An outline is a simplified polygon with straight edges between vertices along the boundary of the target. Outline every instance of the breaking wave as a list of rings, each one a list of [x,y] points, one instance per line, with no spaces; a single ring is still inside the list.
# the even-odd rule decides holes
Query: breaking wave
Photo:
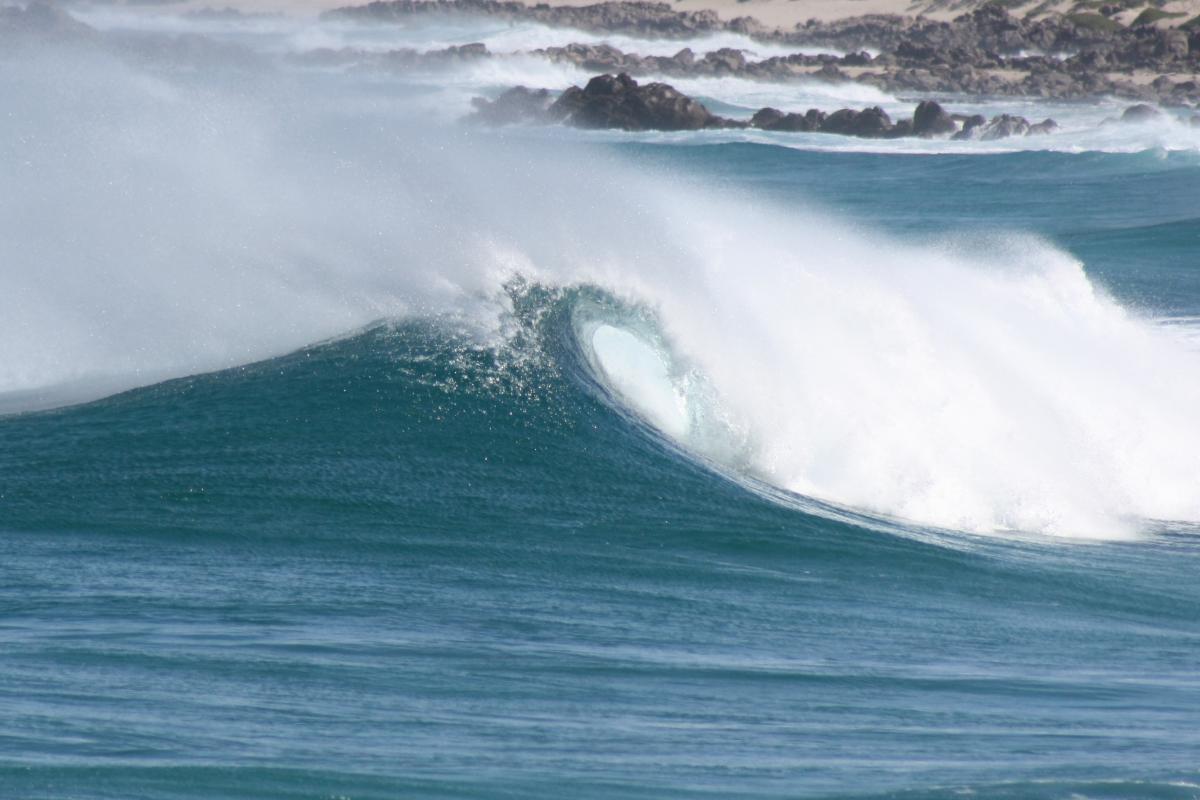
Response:
[[[219,77],[176,82],[97,53],[43,53],[9,60],[0,74],[0,158],[11,175],[0,205],[0,406],[11,411],[75,402],[173,377],[265,359],[387,317],[452,319],[482,342],[502,347],[513,306],[506,288],[516,277],[544,287],[595,287],[608,299],[605,313],[579,312],[576,335],[596,374],[621,404],[678,445],[738,474],[799,495],[929,526],[984,533],[1015,531],[1092,537],[1131,536],[1155,520],[1200,521],[1200,356],[1179,337],[1113,300],[1072,256],[1033,236],[947,237],[904,243],[813,210],[785,210],[673,174],[634,169],[609,151],[549,140],[535,144],[418,123],[393,98],[272,75],[237,90]]]

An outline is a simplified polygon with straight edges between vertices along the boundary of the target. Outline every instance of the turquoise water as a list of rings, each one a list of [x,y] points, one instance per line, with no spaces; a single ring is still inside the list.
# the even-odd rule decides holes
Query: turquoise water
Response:
[[[0,78],[0,91],[22,112],[0,121],[0,160],[15,190],[0,190],[0,402],[0,758],[0,796],[19,798],[1076,798],[1200,797],[1200,391],[1200,162],[1195,151],[1124,147],[1130,152],[858,152],[706,138],[627,141],[549,134],[412,133],[364,93],[329,101],[327,81],[245,89],[104,63],[62,76]],[[316,107],[263,97],[319,97]]]

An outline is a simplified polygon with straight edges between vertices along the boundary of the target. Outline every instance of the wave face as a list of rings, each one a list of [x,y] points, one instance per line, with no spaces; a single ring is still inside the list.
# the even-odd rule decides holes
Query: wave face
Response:
[[[853,518],[776,502],[695,461],[632,416],[595,374],[577,339],[575,308],[602,305],[595,291],[518,293],[511,347],[481,348],[469,334],[426,323],[390,325],[249,367],[168,382],[80,407],[0,420],[0,472],[4,477],[3,589],[8,647],[0,668],[8,708],[0,784],[16,796],[112,798],[146,796],[558,797],[565,782],[583,797],[695,797],[695,790],[751,796],[890,797],[1188,797],[1196,781],[1193,648],[1200,541],[1192,534],[1086,546],[880,530]]]
[[[322,23],[202,21],[208,40],[167,15],[85,43],[0,48],[0,594],[6,655],[0,662],[0,795],[37,798],[398,797],[580,797],[1185,798],[1196,796],[1200,536],[1200,287],[1195,258],[1200,161],[1193,150],[1106,146],[1080,152],[847,153],[836,136],[795,147],[698,135],[630,137],[528,129],[491,133],[440,122],[449,103],[487,82],[462,70],[405,75],[294,69],[287,58]]]
[[[45,56],[6,72],[7,96],[20,112],[10,118],[7,157],[18,173],[0,248],[6,268],[0,388],[10,409],[60,403],[131,386],[268,357],[388,317],[452,314],[484,338],[503,339],[506,282],[519,277],[553,287],[592,285],[653,311],[664,347],[708,388],[705,416],[726,421],[736,472],[801,496],[929,526],[978,532],[1014,531],[1095,537],[1132,534],[1151,521],[1199,521],[1200,361],[1193,350],[1107,295],[1071,254],[1030,235],[932,236],[916,243],[851,225],[814,209],[785,209],[757,199],[725,200],[636,174],[625,164],[595,165],[570,144],[531,163],[529,145],[423,130],[377,101],[367,101],[366,118],[387,128],[345,134],[338,123],[349,103],[319,87],[260,85],[258,94],[180,87],[92,54],[63,62]],[[677,419],[664,428],[684,446],[707,456],[710,429],[698,434]],[[314,95],[329,103],[313,111],[303,104]]]

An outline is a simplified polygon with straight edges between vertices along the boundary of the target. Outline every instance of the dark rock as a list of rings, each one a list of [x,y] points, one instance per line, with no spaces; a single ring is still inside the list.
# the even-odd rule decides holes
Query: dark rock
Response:
[[[732,19],[726,23],[726,29],[734,32],[754,37],[768,36],[773,32],[755,18],[750,16],[742,16]]]
[[[849,80],[848,76],[833,63],[825,63],[822,67],[813,74],[825,80],[839,82]]]
[[[757,128],[770,130],[777,124],[784,119],[786,115],[781,111],[772,107],[764,107],[754,114],[750,121],[751,126]]]
[[[467,121],[497,126],[518,123],[544,123],[549,121],[547,111],[551,103],[551,93],[545,89],[532,90],[523,86],[519,86],[508,90],[492,101],[479,97],[473,98],[472,102],[475,112],[467,117]]]
[[[824,113],[814,109],[808,110],[805,114],[793,113],[785,113],[773,108],[764,108],[755,114],[750,121],[750,125],[764,130],[790,132],[808,132],[819,131],[826,117]]]
[[[1050,134],[1057,130],[1059,126],[1055,120],[1048,118],[1042,122],[1030,125],[1025,135],[1039,135]]]
[[[820,126],[820,132],[855,136],[865,138],[880,138],[886,135],[893,126],[889,117],[879,106],[858,111],[847,109],[842,109],[829,114]]]
[[[1120,118],[1122,122],[1137,123],[1144,122],[1158,118],[1162,112],[1152,106],[1145,104],[1138,104],[1129,107],[1125,110]]]
[[[927,137],[956,132],[957,126],[949,114],[937,103],[933,101],[924,101],[919,103],[914,112],[911,125],[913,134],[922,137]]]
[[[1027,134],[1030,127],[1028,121],[1023,117],[1005,114],[994,117],[984,127],[975,129],[979,131],[977,138],[983,141],[992,141]]]
[[[691,67],[695,62],[695,56],[693,51],[689,48],[683,48],[671,58],[679,67],[684,68]]]
[[[724,48],[708,53],[701,59],[712,67],[714,74],[731,73],[735,74],[744,70],[747,64],[744,54],[740,50],[729,48]]]
[[[442,51],[447,57],[462,58],[481,58],[489,56],[489,52],[485,44],[481,43],[471,43],[458,46],[451,46]]]
[[[663,83],[639,84],[626,73],[615,76],[607,74],[592,78],[584,88],[570,87],[550,106],[548,113],[551,119],[582,128],[614,128],[632,131],[651,130],[671,131],[723,127],[726,121],[713,115],[700,103]]]
[[[993,117],[989,122],[981,115],[974,115],[965,119],[961,130],[952,137],[956,140],[976,140],[991,141],[1026,134],[1030,131],[1031,127],[1025,118],[1018,116],[1003,114]],[[1058,126],[1051,119],[1038,124],[1045,127],[1037,132],[1048,132]]]
[[[1188,57],[1190,49],[1189,38],[1186,31],[1175,29],[1159,31],[1160,36],[1156,54],[1162,58],[1183,60]]]

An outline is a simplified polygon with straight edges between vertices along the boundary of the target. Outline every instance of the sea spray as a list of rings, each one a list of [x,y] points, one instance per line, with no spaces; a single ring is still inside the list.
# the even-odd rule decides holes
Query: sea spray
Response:
[[[1080,263],[1042,240],[1025,236],[902,244],[813,210],[780,210],[753,197],[719,196],[703,183],[636,171],[606,151],[424,124],[397,98],[326,84],[322,77],[258,70],[178,78],[160,65],[141,66],[91,49],[10,56],[0,77],[0,98],[12,112],[0,120],[0,152],[9,174],[0,204],[0,389],[10,410],[74,401],[169,378],[264,359],[383,318],[451,316],[472,321],[481,340],[500,343],[509,306],[504,286],[516,276],[548,287],[596,286],[616,299],[653,309],[664,345],[704,377],[711,414],[739,432],[736,471],[802,495],[933,526],[983,532],[1014,530],[1085,536],[1130,535],[1148,520],[1200,520],[1200,420],[1200,360],[1173,337],[1117,304],[1089,279]],[[691,426],[660,424],[682,447],[709,455]]]

